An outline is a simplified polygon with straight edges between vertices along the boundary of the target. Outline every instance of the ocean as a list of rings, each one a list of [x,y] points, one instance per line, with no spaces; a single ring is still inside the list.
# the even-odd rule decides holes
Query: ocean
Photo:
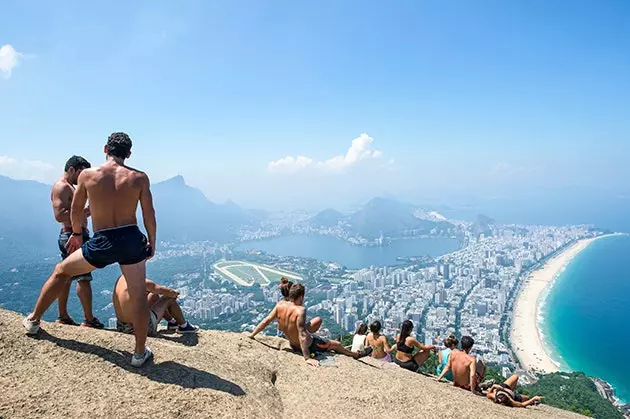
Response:
[[[386,246],[378,247],[353,246],[342,240],[331,236],[305,235],[293,235],[258,241],[244,242],[238,246],[237,250],[247,250],[254,249],[281,256],[293,256],[314,258],[319,260],[338,263],[350,269],[366,268],[372,266],[388,266],[400,264],[396,257],[423,256],[428,255],[434,257],[455,251],[459,248],[459,243],[456,239],[444,238],[434,238],[397,240]]]
[[[554,360],[560,363],[562,369],[582,371],[589,376],[595,376],[607,381],[615,388],[617,397],[624,403],[630,403],[630,364],[626,360],[626,351],[630,346],[630,236],[612,236],[595,241],[571,261],[550,289],[541,309],[541,332]]]

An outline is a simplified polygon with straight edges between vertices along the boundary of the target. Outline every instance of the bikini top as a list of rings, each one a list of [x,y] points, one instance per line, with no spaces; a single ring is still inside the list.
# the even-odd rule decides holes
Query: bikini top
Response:
[[[397,344],[397,349],[398,351],[403,353],[412,354],[413,350],[413,348],[408,346],[404,343],[401,344],[399,341]]]

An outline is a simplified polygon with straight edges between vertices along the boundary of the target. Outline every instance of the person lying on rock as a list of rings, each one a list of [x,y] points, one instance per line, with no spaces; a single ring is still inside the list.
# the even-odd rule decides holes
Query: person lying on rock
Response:
[[[289,291],[288,297],[289,301],[280,301],[272,311],[256,328],[249,336],[252,339],[276,319],[278,323],[278,327],[284,334],[289,341],[293,350],[297,353],[301,353],[308,364],[316,367],[319,366],[319,362],[311,358],[311,354],[325,353],[331,350],[344,355],[357,359],[363,356],[370,355],[366,352],[352,352],[343,347],[339,341],[329,340],[311,334],[308,329],[309,324],[306,320],[306,310],[302,305],[304,300],[305,288],[302,284],[293,284]]]
[[[489,390],[487,394],[487,398],[494,401],[496,403],[512,407],[527,407],[527,406],[540,404],[542,397],[536,396],[531,398],[523,394],[518,393],[516,389],[518,382],[518,375],[514,374],[503,383],[493,385]]]
[[[166,320],[168,324],[168,330],[173,330],[179,333],[185,334],[198,332],[199,327],[192,325],[184,319],[184,316],[180,307],[176,300],[179,295],[175,290],[159,285],[149,279],[145,279],[145,282],[148,304],[150,308],[148,336],[153,336],[157,334],[157,328],[162,318]],[[128,285],[124,275],[121,275],[116,282],[112,299],[117,319],[117,330],[123,333],[134,334],[134,326],[132,322],[132,312],[135,308],[131,303],[128,290]]]

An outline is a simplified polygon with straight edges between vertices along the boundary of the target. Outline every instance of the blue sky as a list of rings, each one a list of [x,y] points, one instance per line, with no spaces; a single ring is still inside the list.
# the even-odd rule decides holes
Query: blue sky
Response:
[[[282,1],[208,2],[204,1],[86,2],[4,1],[0,30],[0,174],[53,182],[69,155],[82,154],[96,164],[103,160],[102,146],[111,131],[127,131],[135,142],[130,164],[147,171],[155,182],[180,173],[214,201],[234,200],[249,207],[322,207],[355,204],[376,195],[391,195],[418,202],[481,198],[561,188],[598,189],[627,194],[630,150],[630,4],[626,1],[498,1],[404,2],[329,1],[309,2]]]

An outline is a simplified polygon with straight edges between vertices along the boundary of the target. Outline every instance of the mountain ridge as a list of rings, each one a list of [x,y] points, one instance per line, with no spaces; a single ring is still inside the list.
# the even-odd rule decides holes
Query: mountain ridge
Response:
[[[386,237],[400,237],[411,233],[415,235],[420,234],[442,233],[455,226],[444,219],[430,219],[419,217],[416,206],[388,198],[376,197],[371,200],[362,208],[346,217],[334,209],[327,209],[312,217],[308,222],[317,227],[331,227],[343,223],[347,224],[350,231],[354,234],[370,239],[376,239],[382,235]],[[424,211],[420,214],[430,214],[430,212]]]
[[[230,200],[223,204],[217,204],[208,199],[199,189],[187,185],[183,176],[179,175],[151,185],[158,224],[158,240],[182,242],[210,240],[229,241],[235,238],[235,230],[243,225],[259,223],[264,214],[246,210]],[[27,253],[35,252],[49,255],[56,252],[56,235],[59,230],[59,225],[54,219],[51,208],[50,193],[52,186],[37,181],[17,180],[0,175],[0,193],[12,199],[0,200],[0,246],[15,248]],[[139,210],[138,221],[142,225],[141,214]]]

